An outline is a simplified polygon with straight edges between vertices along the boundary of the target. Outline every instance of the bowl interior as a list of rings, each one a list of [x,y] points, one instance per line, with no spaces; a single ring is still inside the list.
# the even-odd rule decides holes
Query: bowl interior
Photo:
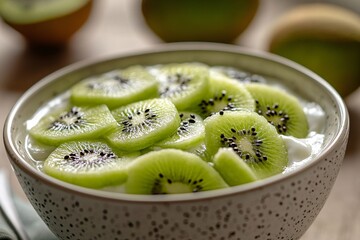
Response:
[[[325,81],[306,69],[284,59],[264,53],[252,52],[236,47],[217,45],[171,45],[158,51],[144,52],[128,56],[123,56],[107,60],[85,63],[79,63],[58,71],[50,75],[36,84],[21,97],[8,116],[4,136],[6,145],[14,163],[26,170],[55,182],[55,180],[36,170],[27,156],[24,142],[27,134],[25,122],[45,103],[50,99],[66,90],[81,79],[118,68],[123,68],[132,65],[150,65],[179,62],[200,62],[216,66],[231,66],[242,70],[277,79],[279,83],[306,100],[318,103],[324,110],[326,114],[326,124],[324,128],[325,139],[324,144],[324,150],[329,149],[337,141],[344,130],[347,115],[345,107],[340,97]],[[269,182],[266,178],[261,184]],[[241,186],[236,189],[241,191]],[[275,176],[280,178],[285,176]]]

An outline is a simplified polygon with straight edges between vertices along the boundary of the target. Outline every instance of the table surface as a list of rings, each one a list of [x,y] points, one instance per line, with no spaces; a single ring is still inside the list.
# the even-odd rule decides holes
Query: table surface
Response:
[[[16,101],[26,89],[46,75],[60,68],[77,61],[102,57],[109,57],[121,54],[150,48],[161,43],[147,28],[144,24],[139,9],[139,1],[127,0],[103,0],[97,2],[91,18],[87,23],[74,37],[66,49],[60,52],[35,52],[28,49],[21,36],[0,21],[0,125],[2,130],[6,116]],[[327,202],[313,224],[301,239],[306,240],[355,240],[360,239],[360,178],[358,173],[360,169],[360,129],[356,122],[360,120],[360,89],[344,99],[349,110],[352,126],[351,125],[350,141],[344,162],[336,182]],[[265,49],[270,29],[269,25],[283,11],[293,5],[290,1],[280,0],[277,5],[271,4],[267,1],[262,1],[258,14],[250,26],[235,44],[261,50]],[[2,140],[0,146],[0,167],[9,170],[13,187],[18,195],[25,197],[8,163]]]

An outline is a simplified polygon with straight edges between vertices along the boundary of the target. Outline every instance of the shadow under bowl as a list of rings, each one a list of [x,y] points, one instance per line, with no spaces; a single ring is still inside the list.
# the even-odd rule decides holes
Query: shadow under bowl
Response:
[[[326,200],[335,181],[344,156],[349,130],[349,117],[343,101],[328,83],[310,71],[290,61],[267,53],[252,51],[229,45],[200,43],[158,45],[157,49],[110,59],[75,64],[53,73],[30,88],[18,101],[9,114],[4,129],[4,140],[7,153],[16,175],[30,202],[51,230],[61,239],[169,239],[173,240],[198,239],[298,239],[303,235],[320,211]],[[84,188],[66,183],[53,178],[36,169],[26,152],[25,140],[27,133],[25,122],[32,117],[35,111],[50,99],[66,90],[81,79],[117,68],[123,68],[134,64],[148,65],[194,61],[214,65],[229,66],[277,79],[280,83],[309,101],[318,103],[326,113],[326,124],[324,128],[325,138],[321,152],[311,160],[294,171],[278,175],[256,182],[230,188],[190,194],[147,196],[108,192]]]

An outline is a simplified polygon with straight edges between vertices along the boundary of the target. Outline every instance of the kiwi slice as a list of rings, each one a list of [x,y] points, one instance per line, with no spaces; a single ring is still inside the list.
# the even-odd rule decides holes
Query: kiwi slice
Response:
[[[262,84],[252,83],[254,84],[247,84],[246,87],[251,94],[255,100],[256,104],[256,112],[266,118],[268,122],[275,126],[279,134],[293,136],[299,138],[303,138],[307,136],[309,131],[308,121],[301,105],[297,98],[278,88]]]
[[[228,186],[221,177],[218,172],[213,169],[210,165],[194,154],[175,149],[165,149],[157,151],[150,152],[136,159],[128,168],[128,178],[125,187],[127,193],[138,194],[161,194],[184,193],[198,192],[203,191],[224,188]]]
[[[255,109],[255,103],[250,93],[246,89],[244,85],[235,80],[229,78],[223,75],[212,72],[210,79],[210,92],[204,97],[200,100],[192,110],[198,113],[204,118],[208,117],[217,112],[223,114],[224,111],[229,111],[240,110],[244,109],[252,111]]]
[[[269,124],[267,120],[262,116],[254,112],[246,111],[228,111],[222,115],[216,114],[204,120],[206,134],[205,141],[206,147],[208,152],[213,155],[217,152],[219,148],[232,148],[237,155],[251,168],[259,179],[274,175],[274,174],[281,173],[288,164],[288,156],[285,144],[273,125]]]
[[[181,121],[176,133],[168,138],[165,139],[156,144],[157,147],[164,148],[169,148],[186,149],[190,148],[199,144],[204,140],[205,134],[205,129],[202,118],[198,115],[193,113],[187,112],[181,112],[179,115]]]
[[[108,140],[113,146],[126,151],[134,151],[144,149],[163,139],[167,138],[175,133],[180,125],[180,119],[179,114],[173,103],[167,99],[151,99],[130,104],[111,111],[118,124],[117,130],[106,136]]]
[[[106,104],[109,108],[113,108],[129,104],[130,103],[158,96],[157,95],[158,87],[158,83],[153,75],[151,75],[143,66],[132,66],[125,69],[112,71],[98,76],[85,79],[71,88],[71,99],[74,104],[81,105],[89,105]]]
[[[113,185],[120,185],[126,181],[127,175],[127,165],[140,154],[135,153],[124,155],[111,149],[107,144],[102,141],[93,141],[74,141],[63,143],[50,154],[44,163],[43,170],[46,174],[69,183],[75,184],[81,186],[93,188],[100,188]]]
[[[220,174],[223,178],[230,186],[234,186],[255,181],[257,180],[256,175],[246,162],[231,148],[220,148],[216,154],[215,154],[213,162],[214,162],[214,167]]]
[[[58,145],[63,142],[75,140],[94,139],[102,136],[110,131],[116,129],[117,123],[106,105],[100,105],[95,107],[78,107],[76,106],[70,107],[56,111],[45,116],[40,120],[38,124],[31,128],[29,132],[32,137],[40,142],[50,145]]]
[[[160,83],[159,91],[160,97],[170,99],[174,104],[178,110],[183,110],[188,108],[201,99],[207,93],[208,89],[208,83],[209,71],[208,66],[198,63],[175,63],[171,64],[163,65],[156,69],[153,69],[153,71],[156,75]]]

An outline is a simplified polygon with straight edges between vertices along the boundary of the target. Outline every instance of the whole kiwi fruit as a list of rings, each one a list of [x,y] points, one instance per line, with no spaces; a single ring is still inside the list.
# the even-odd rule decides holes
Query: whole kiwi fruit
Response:
[[[143,15],[146,23],[153,32],[165,42],[190,41],[198,41],[221,42],[229,43],[234,41],[248,26],[256,14],[259,4],[259,0],[228,0],[224,1],[212,0],[183,0],[179,1],[157,0],[142,0],[141,6]]]
[[[299,63],[313,71],[325,79],[344,97],[354,91],[360,84],[360,16],[354,12],[335,5],[327,4],[307,4],[296,7],[283,15],[274,25],[269,43],[269,51],[287,58]]]
[[[65,44],[73,35],[76,32],[85,24],[89,17],[93,6],[93,0],[79,0],[75,1],[69,0],[58,0],[54,1],[44,0],[5,0],[0,2],[0,15],[7,24],[21,34],[27,41],[30,45],[51,46],[57,46]]]

